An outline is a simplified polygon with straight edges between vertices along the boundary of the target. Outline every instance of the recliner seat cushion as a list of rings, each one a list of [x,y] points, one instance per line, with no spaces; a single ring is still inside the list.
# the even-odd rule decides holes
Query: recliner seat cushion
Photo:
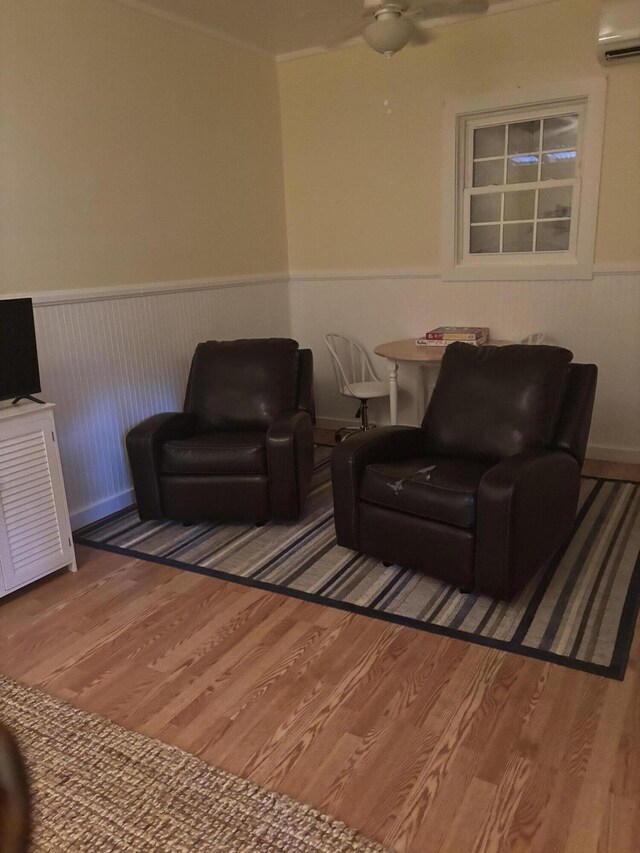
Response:
[[[572,352],[561,347],[525,345],[475,347],[464,343],[454,343],[447,347],[436,384],[422,424],[426,434],[426,445],[431,453],[496,460],[530,450],[542,449],[550,444],[566,388]]]
[[[192,436],[188,438],[169,441],[163,445],[160,462],[160,470],[163,474],[224,475],[258,475],[267,473],[266,449],[266,433],[261,431],[221,431]]]
[[[467,529],[474,529],[476,521],[477,493],[480,481],[487,470],[492,467],[492,463],[429,456],[393,463],[372,463],[365,468],[360,490],[360,498],[365,501],[421,517]]]
[[[294,411],[297,406],[298,345],[293,339],[273,339],[256,340],[212,341],[198,344],[193,359],[186,392],[185,411],[196,415],[200,432],[220,430],[267,430],[283,411]]]

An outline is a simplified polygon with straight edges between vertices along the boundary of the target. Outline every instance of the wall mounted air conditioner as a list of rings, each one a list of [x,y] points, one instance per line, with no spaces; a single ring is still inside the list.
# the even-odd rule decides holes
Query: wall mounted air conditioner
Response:
[[[598,42],[598,55],[601,62],[606,65],[623,60],[640,59],[640,0],[602,0],[601,15]]]

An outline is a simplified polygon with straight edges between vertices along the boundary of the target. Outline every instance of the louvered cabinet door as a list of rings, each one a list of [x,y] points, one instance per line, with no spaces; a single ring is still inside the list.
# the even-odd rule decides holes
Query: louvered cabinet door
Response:
[[[0,420],[0,565],[5,593],[18,588],[50,572],[67,565],[74,568],[74,555],[51,404],[47,404],[47,409],[41,412],[37,409],[22,413],[17,406],[14,418],[3,411]]]

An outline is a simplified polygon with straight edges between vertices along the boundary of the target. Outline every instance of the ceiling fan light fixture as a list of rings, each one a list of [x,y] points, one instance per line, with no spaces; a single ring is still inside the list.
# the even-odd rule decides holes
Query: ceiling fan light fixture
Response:
[[[400,14],[393,14],[385,17],[379,15],[365,27],[362,35],[366,42],[376,51],[387,56],[391,56],[405,46],[411,38],[412,32],[412,24]]]

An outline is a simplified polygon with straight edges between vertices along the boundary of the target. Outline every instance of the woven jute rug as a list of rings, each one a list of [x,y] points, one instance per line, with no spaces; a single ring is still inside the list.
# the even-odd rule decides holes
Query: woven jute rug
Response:
[[[512,602],[504,603],[482,595],[462,595],[456,587],[401,566],[386,566],[374,559],[336,545],[329,466],[330,448],[318,447],[310,497],[304,519],[293,525],[200,524],[188,527],[168,521],[141,522],[134,507],[80,531],[77,541],[88,545],[258,587],[425,630],[619,679],[624,676],[640,599],[640,486],[636,483],[583,477],[579,508],[571,539],[546,569],[540,572]]]
[[[96,715],[89,714],[37,690],[0,676],[0,718],[14,733],[25,758],[30,781],[33,815],[33,853],[105,853],[109,851],[181,853],[241,853],[350,853],[384,853],[385,849],[339,822],[309,807],[211,766],[179,749],[127,730]]]

